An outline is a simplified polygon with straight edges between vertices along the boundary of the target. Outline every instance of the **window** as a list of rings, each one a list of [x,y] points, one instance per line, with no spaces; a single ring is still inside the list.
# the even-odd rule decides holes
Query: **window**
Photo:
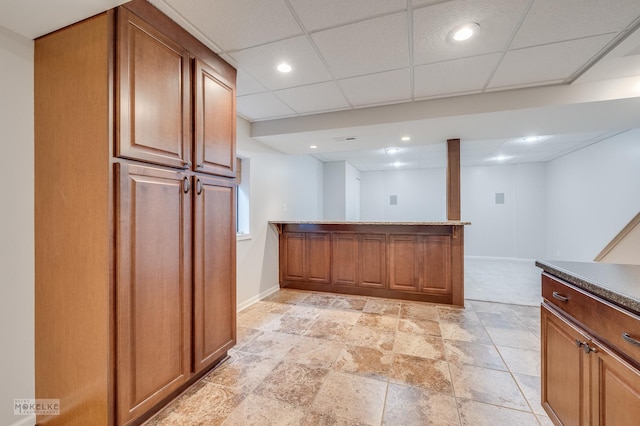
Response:
[[[241,240],[251,238],[250,231],[250,159],[243,157],[236,157],[237,165],[236,165],[238,185],[237,189],[236,208],[236,229],[237,239]]]

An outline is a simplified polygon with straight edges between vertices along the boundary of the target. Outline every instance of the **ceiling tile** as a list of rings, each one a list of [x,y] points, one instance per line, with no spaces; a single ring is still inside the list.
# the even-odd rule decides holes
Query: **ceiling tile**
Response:
[[[229,53],[234,60],[260,83],[269,89],[274,90],[298,86],[330,80],[331,77],[306,36],[301,36],[256,47]],[[287,62],[294,69],[288,73],[280,73],[275,67],[282,62]]]
[[[312,31],[339,25],[358,20],[405,9],[406,7],[406,0],[325,0],[321,1],[313,0],[289,0],[295,11],[298,16],[307,30]]]
[[[488,55],[460,59],[414,67],[414,93],[416,98],[426,97],[476,91],[482,90],[498,64],[502,54],[497,53]]]
[[[406,101],[411,100],[411,86],[409,69],[403,69],[341,80],[338,83],[351,104],[355,106],[370,105]]]
[[[189,21],[193,24],[205,35],[225,50],[241,49],[301,34],[302,32],[298,24],[283,0],[238,1],[234,0],[163,0],[180,14],[188,17]]]
[[[475,1],[452,1],[418,9],[413,12],[413,34],[414,64],[418,65],[503,51],[515,30],[517,24],[525,12],[530,0],[477,0]],[[480,24],[480,30],[477,35],[464,43],[453,43],[447,41],[447,35],[454,27],[471,22]]]
[[[537,45],[620,31],[630,25],[640,14],[640,0],[617,0],[613,1],[591,0],[536,0],[513,41],[512,47],[521,47]]]
[[[272,92],[298,113],[304,113],[317,112],[349,108],[350,106],[342,94],[340,90],[334,82],[326,82],[316,84],[293,88],[276,91]]]
[[[237,88],[237,96],[240,96],[252,94],[259,93],[267,91],[267,89],[259,83],[252,77],[242,69],[238,69],[236,82]]]
[[[343,78],[401,68],[409,66],[409,51],[407,35],[407,22],[406,13],[403,12],[315,33],[311,35],[332,72],[336,78]]]
[[[490,83],[488,87],[493,88],[545,82],[567,79],[583,65],[598,53],[611,39],[613,35],[598,36],[542,46],[521,49],[507,52]]]
[[[440,3],[444,3],[448,1],[454,1],[452,0],[412,0],[413,7],[418,6],[423,6],[436,4]]]
[[[295,115],[295,112],[274,95],[269,92],[264,93],[242,96],[237,97],[237,113],[251,120],[258,120],[268,118],[290,116]]]

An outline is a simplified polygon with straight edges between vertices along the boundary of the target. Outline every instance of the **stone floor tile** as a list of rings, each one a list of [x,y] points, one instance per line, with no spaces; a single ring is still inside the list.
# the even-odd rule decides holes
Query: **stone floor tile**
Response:
[[[286,360],[312,367],[321,367],[328,368],[332,366],[345,346],[343,343],[308,337],[301,337],[297,344],[287,355]]]
[[[513,330],[501,328],[485,327],[485,329],[495,345],[515,348],[540,350],[540,340],[534,334],[529,331],[517,330]]]
[[[441,320],[440,325],[442,338],[449,340],[457,340],[471,342],[475,342],[487,344],[492,344],[492,341],[482,325],[467,325],[456,323],[442,322]]]
[[[267,331],[265,331],[256,336],[240,348],[238,351],[255,354],[260,356],[279,359],[284,358],[289,351],[297,344],[298,340],[297,336],[290,334]]]
[[[326,309],[321,314],[323,319],[340,323],[355,325],[360,317],[360,311],[341,310],[337,309],[330,308],[332,309]]]
[[[398,330],[404,332],[408,332],[416,334],[430,335],[435,336],[440,336],[441,334],[440,326],[438,321],[431,320],[425,319],[419,319],[415,318],[411,319],[405,318],[400,318],[398,325]]]
[[[368,299],[364,297],[346,296],[338,296],[331,305],[330,308],[350,310],[361,312],[364,307],[367,303]]]
[[[400,313],[400,317],[404,319],[410,319],[427,320],[438,321],[439,318],[438,313],[437,306],[429,304],[412,302],[405,302],[403,301]]]
[[[362,311],[365,313],[370,313],[382,315],[389,315],[396,316],[399,314],[401,306],[401,301],[393,301],[384,299],[370,298],[365,305]]]
[[[342,342],[349,342],[349,335],[353,327],[352,325],[325,320],[320,318],[313,323],[305,333],[306,336],[311,337]]]
[[[462,426],[495,426],[499,425],[512,426],[538,426],[538,422],[535,416],[531,413],[516,410],[471,400],[458,399],[458,407]]]
[[[448,362],[456,364],[464,364],[501,370],[508,370],[494,345],[452,340],[445,340],[444,343],[446,355]]]
[[[535,414],[547,415],[541,404],[541,381],[540,377],[520,374],[513,374],[514,377],[517,383],[532,409]]]
[[[299,302],[297,303],[300,305],[307,305],[321,307],[327,307],[331,305],[335,300],[336,296],[331,294],[327,294],[313,293],[308,296]]]
[[[450,364],[451,376],[456,397],[478,401],[510,408],[521,410],[529,410],[529,406],[513,378],[509,372],[495,370],[469,365],[460,365]]]
[[[397,353],[419,357],[433,359],[440,359],[444,360],[446,358],[443,340],[439,337],[416,334],[399,331],[396,334],[395,342],[393,348],[394,353]]]
[[[276,399],[295,406],[306,407],[312,403],[324,380],[328,370],[321,368],[314,368],[291,362],[285,361],[276,366],[272,371],[253,392],[253,394]]]
[[[399,354],[394,354],[390,375],[390,381],[396,383],[419,387],[438,392],[453,395],[453,389],[448,364],[446,361],[423,358]]]
[[[460,425],[455,396],[425,390],[420,388],[390,383],[388,388],[383,419],[383,425],[394,426],[398,425],[415,426],[432,425],[452,426]]]
[[[237,393],[247,393],[253,390],[276,366],[280,361],[277,359],[260,357],[260,356],[238,352],[225,363],[212,372],[205,376],[204,380],[231,390]]]
[[[504,360],[509,370],[513,373],[525,374],[539,377],[541,373],[541,353],[538,347],[535,350],[512,348],[500,346],[496,346]]]
[[[361,313],[356,325],[364,326],[381,330],[395,332],[398,327],[398,320],[397,316],[382,315],[367,313]]]
[[[368,347],[385,351],[389,351],[393,349],[394,341],[396,333],[369,327],[355,325],[350,331],[346,342],[354,345]]]
[[[299,426],[303,424],[303,420],[306,415],[305,410],[301,407],[293,406],[282,401],[256,395],[250,394],[232,411],[228,417],[222,424],[226,426]]]
[[[383,380],[387,380],[389,375],[390,370],[393,358],[392,352],[358,346],[349,345],[342,349],[333,366],[333,370],[360,375]]]

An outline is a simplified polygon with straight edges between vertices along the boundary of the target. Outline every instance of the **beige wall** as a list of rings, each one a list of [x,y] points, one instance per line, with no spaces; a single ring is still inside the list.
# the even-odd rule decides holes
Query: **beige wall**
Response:
[[[31,418],[13,415],[13,398],[33,398],[34,394],[34,200],[33,95],[33,42],[0,27],[0,136],[0,178],[2,185],[0,216],[0,343],[1,347],[0,378],[0,425],[33,424]]]

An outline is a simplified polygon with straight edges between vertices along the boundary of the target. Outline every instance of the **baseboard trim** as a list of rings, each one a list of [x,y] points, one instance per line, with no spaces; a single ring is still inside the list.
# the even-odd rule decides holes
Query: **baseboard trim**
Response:
[[[27,416],[26,416],[20,420],[9,425],[10,426],[34,426],[36,423],[36,416],[34,415],[29,415]]]
[[[280,289],[279,285],[276,285],[243,302],[237,305],[237,312],[239,312],[254,304],[263,299],[276,292]]]
[[[483,256],[479,256],[465,255],[464,258],[467,259],[491,260],[502,261],[515,261],[531,263],[535,263],[536,259],[521,258],[511,257],[503,257]]]

